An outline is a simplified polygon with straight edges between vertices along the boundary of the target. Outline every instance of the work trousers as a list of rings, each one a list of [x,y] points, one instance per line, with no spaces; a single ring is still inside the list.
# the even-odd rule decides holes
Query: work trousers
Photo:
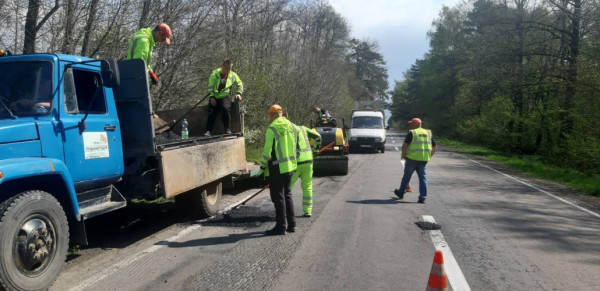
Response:
[[[296,226],[294,208],[291,190],[291,180],[293,172],[281,174],[279,173],[273,175],[274,171],[270,170],[269,183],[271,200],[274,204],[276,217],[276,224],[275,228],[280,229],[286,229],[286,217],[287,219],[287,224],[291,226]],[[275,172],[280,169],[274,168]]]
[[[211,96],[211,99],[216,99],[216,105],[214,106],[209,103],[208,108],[208,115],[206,131],[212,131],[214,126],[216,117],[219,112],[221,112],[223,120],[224,130],[230,129],[231,109],[232,101],[231,103],[231,98],[232,97],[228,96],[222,99],[217,99]]]
[[[303,193],[303,210],[305,214],[312,214],[313,198],[313,187],[312,183],[313,169],[313,164],[311,161],[310,163],[300,164],[299,162],[297,169],[292,177],[291,188],[295,185],[299,177],[301,180],[301,185]]]
[[[405,161],[404,172],[399,190],[402,195],[406,193],[406,188],[410,181],[412,175],[416,170],[419,180],[419,190],[420,194],[419,199],[424,200],[427,196],[427,182],[426,171],[427,161],[417,161],[411,160],[407,158]]]

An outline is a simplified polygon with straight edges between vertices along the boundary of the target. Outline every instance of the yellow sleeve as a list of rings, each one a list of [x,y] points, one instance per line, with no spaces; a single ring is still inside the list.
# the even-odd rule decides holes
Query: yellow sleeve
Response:
[[[273,146],[274,136],[273,131],[269,128],[268,128],[266,133],[265,144],[263,150],[263,157],[261,158],[260,165],[262,167],[266,167],[268,166],[268,162],[272,159],[271,155]]]
[[[220,82],[219,81],[215,75],[214,72],[211,72],[208,82],[208,91],[210,95],[210,98],[216,96],[217,91],[216,93],[215,86],[216,82]]]
[[[236,73],[235,77],[236,81],[235,79],[236,90],[238,94],[242,95],[243,91],[243,85],[242,81]]]

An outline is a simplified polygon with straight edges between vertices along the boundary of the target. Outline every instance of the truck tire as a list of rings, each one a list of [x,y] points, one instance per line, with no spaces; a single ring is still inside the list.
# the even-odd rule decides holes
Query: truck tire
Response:
[[[184,215],[200,218],[204,218],[213,216],[218,212],[220,205],[222,194],[222,184],[221,180],[218,180],[201,187],[194,189],[182,194],[175,196],[175,201],[177,209]]]
[[[381,149],[381,153],[384,153],[385,151],[385,147],[384,145]]]
[[[20,193],[0,203],[0,289],[15,290],[44,290],[49,288],[59,275],[65,263],[68,248],[69,236],[68,221],[63,209],[57,200],[49,193],[42,191],[35,190]]]

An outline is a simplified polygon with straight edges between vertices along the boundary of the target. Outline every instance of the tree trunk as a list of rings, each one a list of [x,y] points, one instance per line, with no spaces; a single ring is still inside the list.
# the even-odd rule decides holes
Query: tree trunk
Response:
[[[84,38],[83,40],[81,54],[81,55],[86,57],[89,44],[89,42],[91,31],[94,26],[96,17],[96,11],[98,4],[99,0],[92,0],[90,4],[89,13],[87,21],[85,28]]]
[[[37,33],[39,30],[45,23],[59,8],[59,0],[55,0],[55,4],[53,8],[46,14],[39,24],[37,22],[39,15],[39,10],[42,0],[29,0],[28,10],[26,17],[25,32],[23,52],[25,54],[31,53],[35,53],[35,42],[37,37]]]
[[[35,43],[37,31],[36,32],[36,27],[39,11],[40,6],[41,4],[41,0],[29,0],[28,11],[27,11],[25,27],[25,33],[23,51],[24,54],[35,53]]]
[[[150,9],[151,4],[151,0],[144,0],[141,14],[140,19],[138,25],[138,29],[140,29],[148,26],[147,20]]]
[[[65,35],[64,36],[62,52],[66,54],[72,54],[73,52],[72,46],[73,36],[73,31],[75,23],[76,4],[74,0],[68,0],[66,4],[67,12],[66,10],[66,14]]]
[[[566,136],[570,135],[574,129],[575,118],[574,116],[575,102],[577,90],[577,77],[578,71],[577,69],[579,53],[580,34],[581,22],[581,0],[573,0],[573,11],[571,21],[571,30],[569,48],[569,53],[567,58],[568,62],[568,70],[564,108],[563,129],[563,135]]]

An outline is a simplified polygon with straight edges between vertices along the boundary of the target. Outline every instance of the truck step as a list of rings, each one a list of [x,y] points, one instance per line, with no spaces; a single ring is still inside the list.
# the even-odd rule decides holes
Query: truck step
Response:
[[[84,192],[77,194],[79,202],[79,208],[82,219],[85,220],[108,212],[122,208],[126,206],[126,200],[113,185]]]

